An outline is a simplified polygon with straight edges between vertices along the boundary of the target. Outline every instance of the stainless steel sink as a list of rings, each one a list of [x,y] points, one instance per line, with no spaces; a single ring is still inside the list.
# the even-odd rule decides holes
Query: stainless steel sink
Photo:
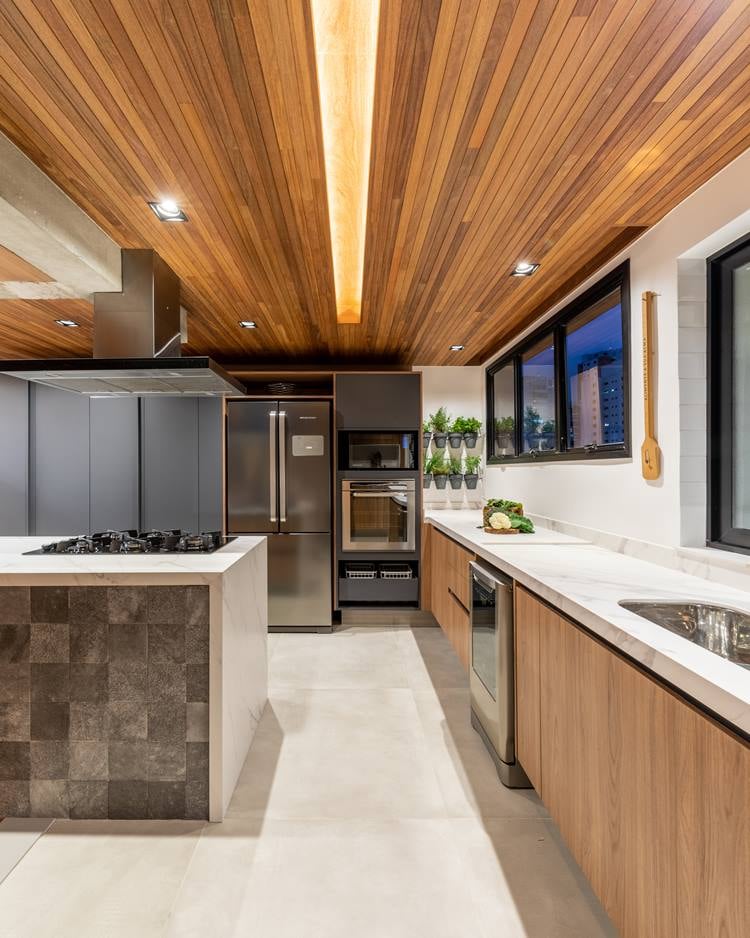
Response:
[[[658,601],[641,601],[621,600],[619,605],[656,624],[722,657],[750,669],[750,614],[727,607],[697,603]]]

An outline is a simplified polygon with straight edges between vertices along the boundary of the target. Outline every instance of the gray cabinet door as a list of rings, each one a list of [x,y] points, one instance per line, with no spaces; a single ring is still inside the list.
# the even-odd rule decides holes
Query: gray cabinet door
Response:
[[[90,403],[90,523],[92,531],[133,529],[139,527],[139,467],[138,462],[139,442],[138,438],[139,428],[138,398],[91,398]]]
[[[3,452],[0,462],[0,536],[26,536],[28,532],[28,458],[29,440],[28,431],[29,409],[29,383],[16,378],[0,375],[0,424],[2,428]]]
[[[222,429],[223,413],[222,400],[218,398],[198,398],[199,488],[199,526],[201,531],[221,531],[223,526],[223,436]]]
[[[420,375],[416,373],[342,373],[336,375],[336,391],[337,429],[417,430],[421,425],[421,392]]]
[[[272,533],[278,531],[278,481],[277,436],[278,406],[276,401],[257,402],[231,401],[227,404],[226,449],[228,533]]]
[[[331,528],[331,459],[329,433],[330,419],[330,405],[322,402],[282,402],[279,406],[280,531],[288,533],[294,532],[301,533],[329,532]]]
[[[146,397],[142,401],[142,527],[163,529],[180,528],[187,531],[199,531],[199,459],[198,398]]]
[[[35,384],[30,390],[30,495],[31,533],[45,536],[71,536],[90,532],[89,501],[90,398],[86,396]]]

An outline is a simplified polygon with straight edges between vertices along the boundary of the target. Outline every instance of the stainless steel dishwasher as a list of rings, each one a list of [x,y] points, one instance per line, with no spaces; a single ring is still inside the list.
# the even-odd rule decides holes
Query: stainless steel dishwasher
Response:
[[[471,639],[470,690],[472,725],[482,738],[493,759],[501,782],[509,788],[528,788],[532,785],[515,757],[515,725],[513,581],[498,571],[475,562],[470,562],[471,587],[470,594]]]

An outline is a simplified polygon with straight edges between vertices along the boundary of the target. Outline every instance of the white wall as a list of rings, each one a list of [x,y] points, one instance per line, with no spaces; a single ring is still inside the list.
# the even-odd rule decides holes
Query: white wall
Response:
[[[415,366],[413,370],[422,372],[423,420],[441,406],[445,407],[451,417],[477,417],[484,422],[484,376],[485,372],[483,366]],[[454,492],[449,486],[441,492],[433,486],[424,491],[425,508],[451,508],[472,507],[484,498],[484,483],[481,479],[478,488],[471,491],[464,488]],[[478,448],[474,452],[483,453],[484,441],[482,436]]]
[[[484,421],[484,368],[480,366],[415,366],[414,370],[422,372],[423,418],[427,419],[428,415],[435,412],[440,406],[445,406],[451,416],[476,417]]]
[[[704,543],[705,535],[705,445],[705,291],[705,278],[695,277],[695,265],[681,264],[682,274],[678,279],[678,261],[703,259],[750,230],[750,149],[699,189],[648,232],[547,313],[551,315],[624,259],[630,258],[631,320],[632,459],[486,468],[486,496],[520,499],[532,513],[657,543],[671,545]],[[648,289],[656,292],[657,386],[656,430],[662,453],[662,474],[655,482],[646,482],[641,475],[640,451],[644,430],[641,351],[641,294]],[[477,389],[478,400],[483,404],[484,388]]]

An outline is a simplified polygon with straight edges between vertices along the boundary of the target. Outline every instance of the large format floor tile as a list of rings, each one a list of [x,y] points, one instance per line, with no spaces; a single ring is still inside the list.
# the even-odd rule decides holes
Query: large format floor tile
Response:
[[[0,887],[0,938],[155,938],[165,932],[171,909],[197,843],[202,824],[188,821],[57,821],[16,867]]]
[[[361,690],[274,690],[262,719],[229,809],[229,815],[284,818],[419,818],[444,816],[445,808],[429,755],[412,693],[405,689]]]
[[[397,646],[397,633],[391,629],[375,628],[351,628],[328,634],[277,634],[269,674],[269,683],[272,688],[319,689],[343,689],[408,688],[405,664]]]
[[[272,635],[270,645],[270,698],[223,825],[204,825],[185,822],[55,822],[0,886],[0,938],[299,938],[456,938],[612,938],[615,933],[534,792],[503,789],[482,743],[470,726],[467,676],[442,633],[438,629],[370,626],[327,635]]]

